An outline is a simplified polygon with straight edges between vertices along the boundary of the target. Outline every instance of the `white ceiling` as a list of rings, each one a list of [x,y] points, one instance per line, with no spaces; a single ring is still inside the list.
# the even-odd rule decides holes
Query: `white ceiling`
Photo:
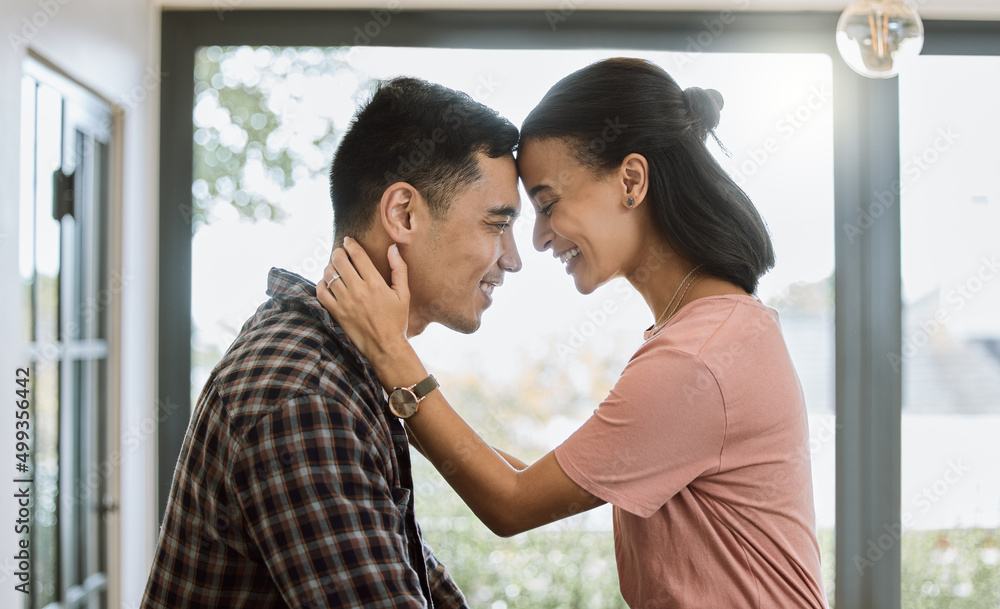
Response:
[[[427,9],[526,9],[547,10],[574,7],[590,10],[687,10],[810,11],[839,12],[848,4],[848,0],[589,0],[287,0],[152,0],[165,8],[217,9],[221,6],[227,9],[297,8],[339,8],[384,9],[392,5],[408,10]],[[918,7],[922,17],[932,19],[1000,20],[1000,0],[910,0]]]

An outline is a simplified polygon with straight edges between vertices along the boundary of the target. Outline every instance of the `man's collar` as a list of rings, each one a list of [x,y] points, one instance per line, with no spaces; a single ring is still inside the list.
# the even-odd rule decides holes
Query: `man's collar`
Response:
[[[331,325],[332,317],[320,304],[316,296],[316,285],[299,275],[278,267],[272,267],[269,272],[266,292],[268,296],[283,300],[297,301],[310,308],[316,309],[316,313],[324,315],[326,324]]]
[[[376,386],[380,386],[369,362],[353,344],[349,338],[333,317],[322,305],[318,299],[316,292],[316,285],[299,275],[278,267],[272,267],[268,275],[267,288],[266,292],[268,296],[278,300],[294,303],[297,307],[305,310],[319,320],[328,333],[354,357],[361,365],[368,380]]]

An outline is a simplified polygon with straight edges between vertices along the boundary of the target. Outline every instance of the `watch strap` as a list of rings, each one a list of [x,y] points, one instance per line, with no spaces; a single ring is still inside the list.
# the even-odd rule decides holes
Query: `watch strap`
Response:
[[[426,397],[430,392],[439,387],[439,383],[432,374],[421,381],[412,387],[412,391],[419,401]]]

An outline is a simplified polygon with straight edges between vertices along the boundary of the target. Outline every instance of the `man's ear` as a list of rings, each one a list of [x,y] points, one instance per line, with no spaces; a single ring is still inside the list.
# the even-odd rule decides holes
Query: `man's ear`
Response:
[[[644,156],[637,153],[630,153],[623,161],[620,168],[619,177],[624,190],[624,197],[632,197],[635,207],[643,202],[648,191],[649,183],[649,172],[648,163]]]
[[[380,219],[385,230],[393,242],[405,244],[412,242],[415,230],[419,228],[424,221],[426,204],[419,192],[411,185],[405,182],[397,182],[388,187],[383,193],[379,207]]]

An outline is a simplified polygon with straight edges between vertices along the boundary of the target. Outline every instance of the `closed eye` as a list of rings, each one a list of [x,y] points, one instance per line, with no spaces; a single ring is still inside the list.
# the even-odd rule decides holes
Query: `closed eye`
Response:
[[[505,230],[510,224],[509,220],[508,222],[500,223],[495,223],[491,225],[499,229],[500,233],[498,234],[503,235],[505,231]]]
[[[552,216],[551,215],[551,210],[554,205],[558,202],[558,198],[546,206],[540,209],[538,212],[548,217]]]

